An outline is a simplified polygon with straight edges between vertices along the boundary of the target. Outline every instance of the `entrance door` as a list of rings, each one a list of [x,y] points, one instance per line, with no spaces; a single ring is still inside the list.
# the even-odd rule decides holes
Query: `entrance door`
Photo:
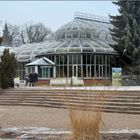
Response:
[[[73,76],[77,77],[78,73],[77,65],[73,65]]]
[[[87,65],[86,68],[86,77],[91,77],[91,65]]]
[[[99,77],[103,77],[103,65],[99,65]]]
[[[40,78],[48,78],[53,77],[53,67],[49,67],[43,66],[44,67],[40,67],[39,70],[39,74]]]

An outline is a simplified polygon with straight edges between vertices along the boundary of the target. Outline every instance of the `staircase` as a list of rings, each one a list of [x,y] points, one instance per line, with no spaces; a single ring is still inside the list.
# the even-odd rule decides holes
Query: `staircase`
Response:
[[[84,90],[80,91],[76,90],[49,90],[39,89],[21,88],[17,88],[15,89],[1,90],[0,93],[0,105],[19,106],[49,107],[56,108],[65,108],[63,109],[69,108],[74,109],[91,110],[96,111],[102,108],[104,112],[116,113],[135,114],[140,114],[140,91],[88,91]]]

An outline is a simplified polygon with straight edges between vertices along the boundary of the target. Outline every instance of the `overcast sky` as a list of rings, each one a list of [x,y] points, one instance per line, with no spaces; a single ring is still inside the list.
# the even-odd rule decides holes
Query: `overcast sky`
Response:
[[[38,22],[42,22],[43,23],[49,27],[54,31],[60,27],[61,26],[73,20],[74,18],[74,12],[76,11],[83,12],[96,15],[104,16],[108,16],[108,14],[115,15],[118,13],[118,7],[115,5],[110,1],[0,1],[0,21],[4,22],[6,21],[12,24],[21,24],[21,25],[27,22],[27,21],[31,21],[34,23]]]

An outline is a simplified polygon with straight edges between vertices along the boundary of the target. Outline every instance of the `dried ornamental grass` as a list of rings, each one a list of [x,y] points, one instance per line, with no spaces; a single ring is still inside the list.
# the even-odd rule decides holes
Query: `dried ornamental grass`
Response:
[[[99,131],[102,118],[102,112],[98,112],[84,111],[80,111],[70,110],[70,118],[71,130],[71,134],[70,139],[73,140],[98,140],[100,139],[100,135]]]
[[[86,99],[86,104],[85,102],[83,106],[83,103],[79,102],[77,108],[79,109],[75,110],[69,105],[69,107],[68,105],[69,111],[70,125],[71,131],[70,140],[100,140],[100,127],[102,120],[102,114],[104,106],[104,104],[107,99],[105,95],[103,94],[101,94],[97,97],[95,96],[92,101],[90,99]],[[96,104],[96,101],[97,99],[103,101],[99,104],[101,105]],[[82,101],[83,101],[82,97],[81,100]],[[94,104],[91,103],[95,102]]]

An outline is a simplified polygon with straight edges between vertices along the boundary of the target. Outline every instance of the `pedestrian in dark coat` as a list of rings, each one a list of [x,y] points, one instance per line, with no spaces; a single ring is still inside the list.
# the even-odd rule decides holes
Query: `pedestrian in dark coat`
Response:
[[[36,85],[38,80],[38,74],[35,72],[33,76],[34,76],[34,85]]]
[[[30,83],[29,86],[34,86],[34,78],[33,73],[30,73],[29,76]]]

